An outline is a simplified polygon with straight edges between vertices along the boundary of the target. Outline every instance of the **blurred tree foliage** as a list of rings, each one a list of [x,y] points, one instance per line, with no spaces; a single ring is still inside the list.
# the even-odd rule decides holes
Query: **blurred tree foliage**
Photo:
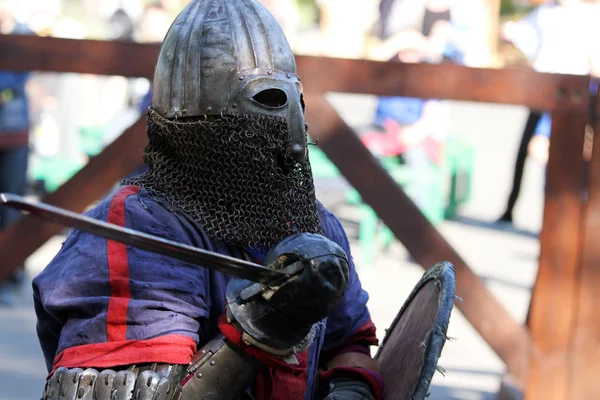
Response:
[[[517,10],[517,8],[514,3],[513,0],[501,0],[500,9],[500,14],[501,16],[505,16],[514,14]]]

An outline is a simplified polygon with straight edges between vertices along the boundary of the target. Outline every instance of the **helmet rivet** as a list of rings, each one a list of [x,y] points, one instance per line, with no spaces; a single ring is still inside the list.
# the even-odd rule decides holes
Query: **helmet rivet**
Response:
[[[211,112],[212,111],[212,107],[207,107],[207,112]]]
[[[241,81],[245,79],[245,77],[244,76],[240,76],[239,79]]]
[[[268,75],[272,75],[273,73],[274,72],[270,69],[267,71]]]
[[[237,108],[237,104],[235,103],[233,103],[232,106],[232,108]]]
[[[182,114],[186,114],[187,113],[187,109],[183,109],[182,112]]]
[[[287,73],[286,76],[287,78],[291,78],[291,74],[289,73]]]

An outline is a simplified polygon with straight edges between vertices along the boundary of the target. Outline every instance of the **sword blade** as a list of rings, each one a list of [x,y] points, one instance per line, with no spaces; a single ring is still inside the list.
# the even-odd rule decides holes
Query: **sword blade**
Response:
[[[265,284],[271,284],[277,280],[283,280],[289,277],[287,274],[258,264],[179,243],[152,235],[115,225],[43,203],[30,201],[20,196],[6,193],[0,195],[0,205],[18,209],[49,221],[90,233],[106,239],[112,240],[155,253],[198,265],[202,267],[229,274],[244,279]]]

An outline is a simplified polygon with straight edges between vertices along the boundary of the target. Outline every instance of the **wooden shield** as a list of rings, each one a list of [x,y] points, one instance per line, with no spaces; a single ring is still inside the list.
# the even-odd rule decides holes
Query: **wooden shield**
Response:
[[[455,297],[455,271],[452,263],[442,262],[435,265],[426,272],[415,287],[388,330],[375,357],[380,363],[380,371],[384,378],[386,387],[384,398],[388,400],[402,400],[425,399],[446,339],[446,333]]]

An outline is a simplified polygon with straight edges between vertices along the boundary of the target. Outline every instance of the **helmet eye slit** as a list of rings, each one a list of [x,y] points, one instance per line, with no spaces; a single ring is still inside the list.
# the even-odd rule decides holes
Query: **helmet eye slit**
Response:
[[[271,89],[266,89],[259,92],[253,96],[253,100],[268,108],[280,108],[284,107],[287,103],[288,99],[286,94],[283,90],[274,88],[269,88]]]

